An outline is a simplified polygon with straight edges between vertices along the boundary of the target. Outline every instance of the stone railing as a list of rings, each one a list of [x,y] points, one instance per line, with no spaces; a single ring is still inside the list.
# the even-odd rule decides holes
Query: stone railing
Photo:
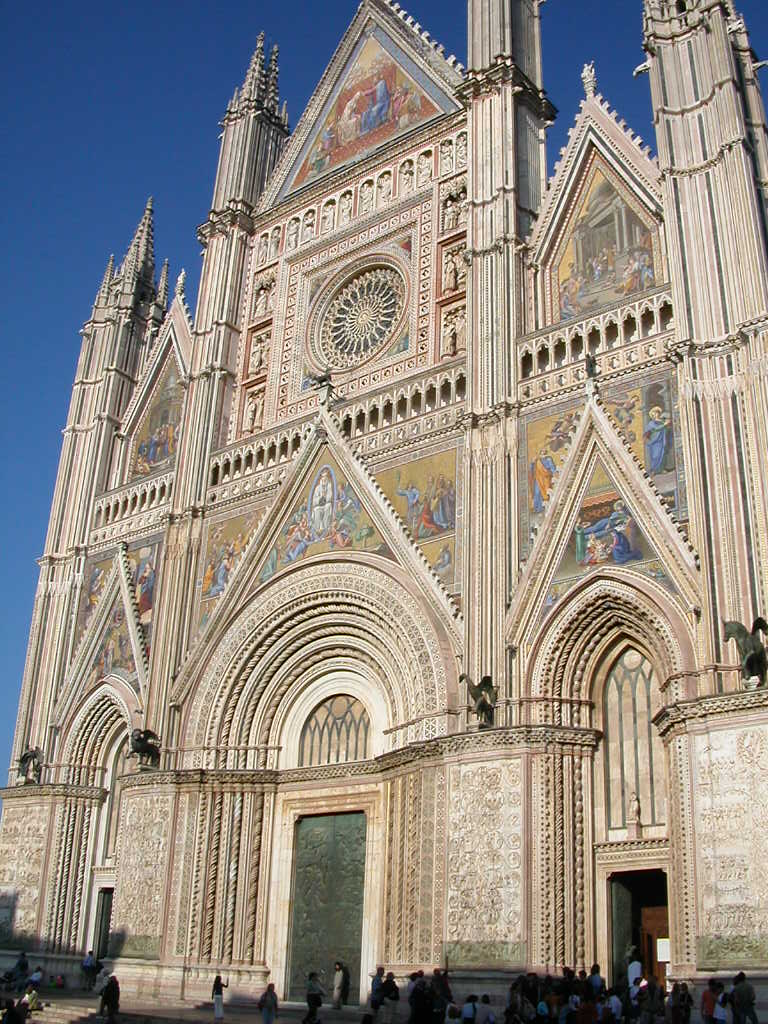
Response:
[[[144,529],[161,523],[168,510],[173,491],[175,473],[169,472],[133,483],[106,493],[97,499],[94,507],[92,531],[90,541],[94,544],[119,538],[138,529]]]
[[[540,397],[574,385],[585,378],[584,360],[588,353],[596,357],[599,371],[604,374],[662,358],[666,343],[672,335],[674,325],[671,293],[667,287],[645,294],[633,301],[595,313],[586,318],[550,326],[522,338],[517,344],[518,401],[524,401]]]

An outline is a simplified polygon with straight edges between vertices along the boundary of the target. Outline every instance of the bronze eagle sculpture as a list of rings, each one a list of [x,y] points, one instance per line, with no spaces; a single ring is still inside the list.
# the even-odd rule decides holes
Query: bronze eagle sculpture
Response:
[[[493,686],[492,679],[489,675],[483,676],[478,686],[474,685],[469,675],[462,673],[459,678],[459,682],[466,682],[470,696],[474,704],[474,710],[478,720],[478,728],[483,729],[493,727],[494,710],[498,694],[497,688]]]
[[[760,681],[760,686],[765,687],[768,673],[768,657],[765,644],[760,637],[761,632],[768,637],[768,623],[763,617],[759,617],[754,620],[751,632],[741,623],[734,621],[724,621],[724,641],[734,640],[737,645],[741,661],[742,679],[747,680],[756,676]]]

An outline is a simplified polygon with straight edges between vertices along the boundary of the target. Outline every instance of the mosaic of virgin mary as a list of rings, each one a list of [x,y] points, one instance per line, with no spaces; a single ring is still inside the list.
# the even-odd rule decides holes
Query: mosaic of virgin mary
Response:
[[[439,110],[416,82],[393,59],[375,38],[368,37],[346,75],[307,157],[292,184],[298,186],[329,169],[361,156],[366,151],[408,128],[434,116]]]

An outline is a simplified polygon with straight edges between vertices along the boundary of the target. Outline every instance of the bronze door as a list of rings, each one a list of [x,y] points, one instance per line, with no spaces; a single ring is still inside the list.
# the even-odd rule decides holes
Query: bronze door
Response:
[[[331,999],[335,961],[340,960],[349,968],[351,985],[349,1003],[359,1002],[366,836],[366,822],[364,813],[301,817],[296,827],[289,950],[288,995],[290,999],[305,999],[308,973],[316,970]]]

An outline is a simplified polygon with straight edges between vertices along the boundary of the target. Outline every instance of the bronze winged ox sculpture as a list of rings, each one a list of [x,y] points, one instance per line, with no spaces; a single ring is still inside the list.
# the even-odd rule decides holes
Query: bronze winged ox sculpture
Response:
[[[737,645],[741,661],[742,679],[747,680],[757,676],[760,687],[765,687],[768,674],[768,656],[765,643],[761,640],[760,632],[768,636],[768,623],[763,617],[759,617],[754,620],[751,632],[741,623],[734,621],[724,622],[724,641],[734,640]]]
[[[498,694],[497,688],[493,686],[491,676],[483,676],[478,686],[474,685],[469,675],[462,673],[459,678],[459,682],[466,682],[470,696],[474,704],[474,710],[478,720],[478,728],[483,729],[493,727],[494,710]]]
[[[43,767],[44,754],[41,748],[27,748],[22,754],[18,760],[17,778],[19,783],[31,783],[40,784],[42,765]]]
[[[129,757],[138,756],[139,766],[159,767],[160,753],[159,745],[161,741],[160,737],[151,730],[134,728],[130,736],[130,752]]]

